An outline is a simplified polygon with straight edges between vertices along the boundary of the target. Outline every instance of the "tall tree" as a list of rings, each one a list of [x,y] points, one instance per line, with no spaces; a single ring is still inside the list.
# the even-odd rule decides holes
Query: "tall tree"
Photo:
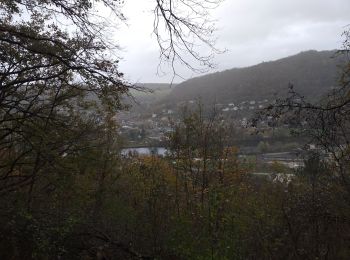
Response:
[[[114,25],[125,20],[122,10],[123,1],[105,0],[79,0],[75,1],[59,0],[18,0],[14,1],[0,0],[0,9],[0,152],[3,162],[0,166],[0,192],[6,192],[18,186],[33,185],[34,176],[44,161],[49,162],[47,150],[54,151],[58,154],[67,153],[69,145],[79,140],[75,137],[57,142],[55,146],[50,145],[49,127],[56,127],[55,135],[59,136],[74,128],[77,120],[68,120],[76,117],[88,106],[92,109],[117,111],[122,108],[121,96],[126,95],[131,88],[138,88],[126,82],[118,67],[118,57],[112,53],[119,47],[106,36],[107,20],[99,16],[98,10],[104,6],[114,14]],[[204,57],[195,51],[192,39],[197,38],[213,49],[213,45],[210,39],[213,28],[206,15],[206,7],[215,7],[220,1],[157,1],[154,8],[155,20],[154,31],[159,43],[162,57],[173,63],[177,58],[190,67],[190,63],[186,62],[180,51],[187,51],[197,60],[209,65],[209,57]],[[29,165],[33,167],[29,174],[21,175],[23,165]],[[201,15],[199,20],[192,20],[190,15],[183,15],[182,10],[188,10],[191,15]],[[84,118],[91,117],[91,113],[83,112],[88,114]],[[86,129],[81,129],[80,136]],[[63,125],[65,130],[59,130]]]

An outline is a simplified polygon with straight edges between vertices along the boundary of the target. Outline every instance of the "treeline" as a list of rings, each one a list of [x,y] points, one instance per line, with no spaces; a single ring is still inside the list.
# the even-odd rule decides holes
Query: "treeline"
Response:
[[[12,191],[3,192],[1,198],[1,259],[347,259],[350,254],[348,237],[349,225],[348,217],[350,213],[349,196],[346,186],[337,175],[339,165],[333,161],[325,162],[316,154],[311,154],[304,169],[295,172],[292,181],[286,179],[274,180],[249,174],[254,168],[253,162],[242,162],[237,155],[237,148],[224,146],[231,134],[230,129],[224,126],[215,111],[207,118],[201,110],[184,111],[183,121],[174,125],[174,131],[169,137],[169,155],[164,158],[153,156],[121,157],[118,152],[118,144],[113,125],[105,124],[97,134],[96,139],[81,143],[81,150],[56,158],[56,164],[48,163],[40,167],[34,182],[24,186],[18,186]],[[24,175],[27,169],[33,169],[34,165],[29,165],[11,174],[17,177]],[[283,171],[283,167],[279,167],[278,171]]]
[[[347,60],[346,56],[341,55],[335,50],[331,51],[305,51],[292,56],[273,61],[265,62],[252,66],[244,68],[237,68],[209,74],[184,81],[176,86],[167,97],[164,97],[163,102],[158,103],[170,104],[174,107],[178,102],[196,100],[199,96],[207,106],[216,103],[228,104],[233,103],[239,107],[241,102],[246,101],[256,101],[256,104],[264,99],[273,100],[280,97],[285,97],[288,89],[288,83],[294,84],[297,91],[308,98],[309,100],[316,101],[328,92],[333,87],[337,87],[339,76],[339,66],[343,66]]]

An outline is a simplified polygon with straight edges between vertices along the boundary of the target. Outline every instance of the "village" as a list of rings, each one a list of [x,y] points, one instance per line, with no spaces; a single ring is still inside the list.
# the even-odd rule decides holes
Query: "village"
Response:
[[[179,102],[175,107],[171,107],[168,105],[155,106],[152,102],[142,101],[138,102],[131,110],[118,114],[118,120],[120,124],[119,134],[127,140],[128,146],[157,146],[161,145],[165,139],[166,135],[172,131],[172,126],[179,121],[184,108],[195,110],[198,106],[198,101],[192,100]],[[267,98],[262,100],[255,100],[236,102],[232,102],[225,104],[217,103],[207,110],[211,110],[215,109],[217,114],[219,113],[223,121],[227,121],[232,127],[244,129],[244,130],[249,132],[249,122],[248,118],[255,112],[265,108],[269,105],[269,101]]]

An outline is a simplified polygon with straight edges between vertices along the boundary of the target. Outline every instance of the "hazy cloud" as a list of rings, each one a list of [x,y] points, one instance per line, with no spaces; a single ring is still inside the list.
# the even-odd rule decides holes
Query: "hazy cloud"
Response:
[[[326,50],[340,48],[342,41],[341,34],[350,23],[350,0],[286,0],[282,1],[270,0],[227,0],[212,14],[217,20],[218,47],[227,49],[227,52],[216,57],[215,61],[218,65],[217,70],[221,70],[251,65],[264,61],[272,60],[294,54],[301,51],[313,49],[320,50]],[[153,18],[151,11],[155,0],[128,0],[125,9],[126,16],[129,18],[128,27],[122,26],[119,32],[114,37],[124,49],[122,55],[121,69],[131,81],[148,82],[168,82],[171,78],[171,73],[162,77],[157,76],[158,59],[159,55],[155,39],[152,35],[152,26]],[[188,78],[195,75],[191,72],[179,66],[177,69],[184,77]]]

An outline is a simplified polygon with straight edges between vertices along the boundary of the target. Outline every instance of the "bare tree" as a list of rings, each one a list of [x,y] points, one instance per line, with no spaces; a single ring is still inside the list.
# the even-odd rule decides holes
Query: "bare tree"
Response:
[[[203,72],[214,66],[213,61],[213,55],[222,52],[215,47],[215,38],[212,37],[216,29],[214,20],[210,19],[210,11],[218,7],[222,0],[207,1],[197,0],[156,0],[156,6],[154,10],[154,33],[157,38],[158,44],[160,48],[160,58],[161,62],[164,60],[170,63],[172,67],[174,75],[176,75],[175,64],[178,60],[183,65],[197,72]],[[204,55],[200,52],[202,47],[209,47],[209,53]],[[191,61],[195,61],[200,63],[201,67],[194,66]]]

